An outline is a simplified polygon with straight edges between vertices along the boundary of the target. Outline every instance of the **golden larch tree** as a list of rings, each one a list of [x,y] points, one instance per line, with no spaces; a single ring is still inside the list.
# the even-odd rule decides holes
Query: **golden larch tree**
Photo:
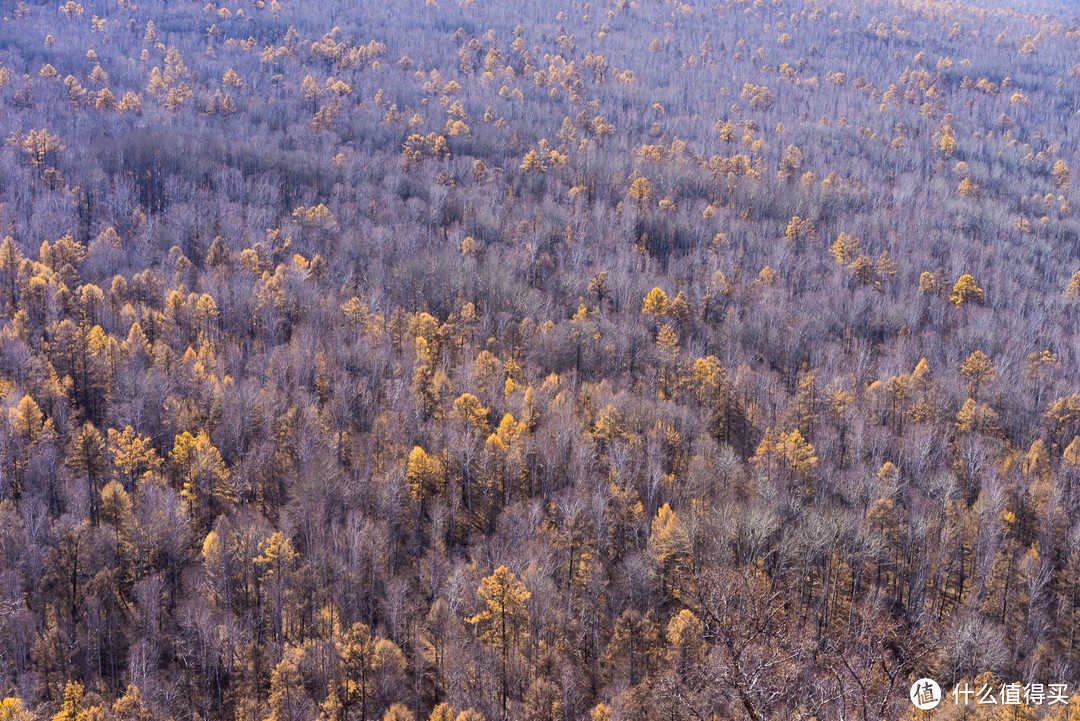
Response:
[[[206,431],[202,430],[194,437],[187,431],[176,436],[170,458],[182,486],[181,495],[197,527],[207,527],[217,514],[224,511],[235,499],[235,495],[228,483],[229,474],[218,449],[212,444]]]
[[[972,275],[966,273],[961,275],[953,287],[952,294],[949,299],[952,304],[959,308],[965,305],[973,302],[981,304],[984,300],[983,289],[977,285]]]
[[[980,350],[974,350],[960,367],[959,371],[968,383],[968,395],[974,399],[978,399],[979,393],[982,388],[993,380],[995,369],[989,358]]]
[[[656,568],[663,590],[666,592],[670,578],[676,568],[690,558],[690,537],[676,513],[665,503],[658,511],[652,522],[648,545],[648,551],[650,559]]]
[[[668,299],[666,293],[656,286],[645,296],[641,312],[645,315],[652,316],[656,321],[662,318],[668,313]]]
[[[373,692],[372,677],[374,665],[375,643],[368,626],[357,621],[346,633],[339,644],[338,650],[342,663],[344,674],[342,701],[342,718],[350,719],[349,710],[359,704],[360,709],[359,718],[366,719],[368,711],[368,701]]]
[[[419,446],[415,446],[410,453],[406,465],[406,479],[409,484],[412,497],[423,507],[424,501],[431,496],[439,492],[443,476],[443,465],[437,456],[428,454]]]
[[[506,566],[499,566],[493,574],[483,579],[477,591],[477,595],[481,602],[481,612],[465,620],[475,626],[479,639],[500,653],[502,660],[502,696],[503,716],[506,717],[509,689],[508,664],[511,650],[517,646],[529,623],[529,616],[525,604],[532,595]]]
[[[1070,172],[1067,165],[1063,160],[1059,159],[1055,163],[1051,172],[1055,179],[1056,186],[1058,190],[1064,190],[1068,189],[1070,180]]]

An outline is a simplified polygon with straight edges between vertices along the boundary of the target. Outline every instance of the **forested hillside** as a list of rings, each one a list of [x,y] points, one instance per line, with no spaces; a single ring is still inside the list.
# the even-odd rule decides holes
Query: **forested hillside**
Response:
[[[0,512],[0,721],[680,721],[1078,718],[1080,699],[914,710],[907,689],[925,675],[942,685],[1066,684],[1080,695],[1080,225],[1071,213],[1080,165],[1080,22],[1075,5],[987,0],[692,0],[365,1],[24,0],[0,10]]]

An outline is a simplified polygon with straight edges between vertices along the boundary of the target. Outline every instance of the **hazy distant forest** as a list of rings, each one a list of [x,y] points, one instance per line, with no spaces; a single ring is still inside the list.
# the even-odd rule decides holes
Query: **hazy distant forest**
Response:
[[[1080,10],[1064,3],[912,0],[425,0],[369,0],[3,2],[0,38],[0,692],[0,721],[728,721],[1080,718],[1080,224],[1072,213],[1080,169]],[[1071,683],[1069,704],[912,709],[907,688],[924,675],[942,683]]]

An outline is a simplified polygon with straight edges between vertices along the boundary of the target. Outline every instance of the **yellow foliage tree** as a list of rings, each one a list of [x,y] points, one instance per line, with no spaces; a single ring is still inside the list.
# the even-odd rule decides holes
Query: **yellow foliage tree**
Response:
[[[236,88],[242,87],[244,84],[236,72],[233,68],[229,68],[223,76],[222,79],[222,86]]]
[[[786,150],[786,153],[780,162],[778,173],[778,177],[787,180],[793,180],[803,159],[803,153],[796,145],[789,145]]]
[[[59,711],[52,717],[52,721],[86,721],[90,711],[84,707],[83,698],[83,686],[76,681],[68,681],[65,686],[62,705]]]
[[[701,667],[705,660],[706,645],[704,639],[704,624],[688,609],[683,609],[670,620],[666,632],[668,644],[667,658],[678,674],[684,675],[693,670]]]
[[[1065,292],[1065,295],[1070,298],[1075,298],[1080,297],[1080,271],[1076,271],[1070,279],[1070,282]]]
[[[655,566],[665,592],[672,573],[678,566],[689,558],[691,546],[689,536],[683,524],[669,504],[665,503],[659,510],[653,520],[648,545],[649,558]]]
[[[755,280],[755,285],[761,287],[769,287],[775,285],[779,280],[779,274],[767,264],[761,270]]]
[[[786,471],[800,481],[804,482],[810,479],[816,467],[818,460],[815,449],[802,435],[798,428],[787,434],[768,428],[751,461],[761,469],[766,478],[772,478],[774,469]]]
[[[9,418],[13,428],[23,441],[29,444],[34,442],[41,436],[45,422],[44,416],[38,405],[30,395],[24,395],[16,407],[10,409]]]
[[[0,701],[0,721],[34,721],[34,716],[23,707],[21,699],[14,697],[8,697]]]
[[[971,398],[977,399],[980,391],[985,385],[993,380],[995,369],[988,357],[980,350],[973,351],[960,367],[959,371],[968,383],[968,393]]]
[[[453,408],[454,415],[464,422],[468,427],[482,433],[486,433],[488,428],[488,417],[489,409],[483,407],[477,397],[469,393],[464,393],[454,401]]]
[[[455,721],[455,715],[450,705],[446,702],[442,702],[435,706],[429,716],[427,721]]]
[[[122,432],[111,428],[107,432],[107,445],[117,477],[121,479],[128,488],[132,488],[136,480],[149,474],[160,471],[161,461],[151,443],[150,439],[135,432],[130,426],[126,426]]]
[[[878,279],[878,286],[893,279],[897,274],[898,264],[892,258],[886,249],[879,256],[875,262],[875,269]]]
[[[129,683],[124,694],[114,702],[112,709],[113,714],[118,721],[152,721],[153,715],[144,702],[138,686]]]
[[[349,710],[359,703],[360,709],[358,718],[367,719],[368,701],[373,692],[372,676],[374,667],[375,644],[369,629],[364,623],[356,622],[343,637],[338,648],[343,667],[345,679],[343,685],[342,718],[350,719]]]
[[[860,254],[860,240],[852,235],[845,233],[840,233],[836,240],[830,247],[830,253],[838,264],[843,265],[848,265]]]
[[[977,198],[979,194],[979,187],[968,177],[964,177],[958,185],[958,191],[963,197],[972,198]]]
[[[506,566],[499,566],[492,575],[483,579],[477,591],[477,595],[481,602],[481,612],[465,620],[476,627],[478,636],[484,643],[500,652],[502,660],[502,699],[504,718],[506,713],[509,690],[508,661],[511,649],[516,646],[529,623],[529,616],[525,604],[532,595]]]
[[[276,531],[268,538],[261,541],[258,546],[260,554],[254,558],[254,566],[258,571],[260,584],[264,588],[269,601],[267,605],[275,640],[284,640],[286,628],[285,595],[297,556],[288,537],[280,531]]]
[[[529,150],[525,156],[522,163],[519,167],[527,173],[534,172],[542,172],[546,170],[546,167],[538,154],[535,150]]]
[[[1075,436],[1068,446],[1066,448],[1063,454],[1064,461],[1074,468],[1080,467],[1080,436]]]
[[[415,721],[415,717],[408,707],[401,703],[392,703],[384,713],[382,721]]]
[[[852,271],[853,276],[856,281],[861,284],[871,284],[876,283],[877,277],[873,262],[865,254],[860,254],[848,265],[848,269]]]
[[[118,104],[112,92],[107,88],[102,88],[97,94],[95,100],[95,108],[102,111],[113,111],[118,108]]]
[[[796,243],[814,236],[816,232],[815,226],[811,220],[802,218],[799,216],[793,216],[786,227],[784,236],[787,241]]]
[[[999,430],[997,414],[985,403],[979,404],[973,399],[969,398],[963,405],[957,416],[956,427],[958,433],[980,433],[993,436],[997,434]]]
[[[122,546],[121,541],[122,535],[129,531],[132,518],[132,509],[133,505],[129,495],[118,481],[111,481],[104,486],[101,492],[100,509],[99,514],[102,522],[113,526],[117,557],[121,558]]]
[[[284,655],[275,667],[271,675],[270,692],[268,700],[270,708],[270,721],[290,721],[301,717],[306,709],[308,702],[300,669],[303,653],[303,648],[290,645],[285,648]]]
[[[218,513],[223,512],[236,498],[228,482],[228,472],[218,449],[213,446],[206,431],[202,430],[194,437],[187,431],[176,436],[170,457],[182,486],[181,494],[197,527],[206,527]]]
[[[1064,190],[1068,188],[1070,180],[1070,172],[1067,166],[1063,160],[1060,159],[1055,162],[1052,173],[1055,179],[1056,185],[1059,190]]]
[[[644,298],[643,305],[641,312],[645,315],[649,315],[658,320],[664,317],[668,311],[668,299],[666,293],[658,287],[654,287]]]
[[[813,447],[802,435],[797,429],[782,437],[779,450],[785,464],[799,479],[806,479],[813,471],[818,461]]]
[[[644,210],[653,194],[652,185],[643,177],[637,177],[630,186],[629,196],[634,200],[640,210]]]
[[[966,304],[973,302],[982,303],[984,299],[983,290],[976,283],[972,275],[964,273],[960,276],[953,288],[952,293],[949,299],[952,304],[959,308]]]
[[[419,446],[415,446],[409,455],[406,466],[406,479],[409,484],[412,497],[423,506],[425,499],[439,492],[443,478],[443,467],[439,458],[428,454]]]

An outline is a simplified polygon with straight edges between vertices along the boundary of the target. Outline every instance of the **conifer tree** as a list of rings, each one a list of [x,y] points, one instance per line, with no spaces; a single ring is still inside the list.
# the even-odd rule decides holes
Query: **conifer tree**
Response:
[[[504,719],[506,717],[509,692],[509,659],[511,651],[516,648],[529,623],[529,616],[525,605],[531,595],[524,585],[504,566],[499,566],[493,574],[483,579],[477,591],[477,595],[481,602],[481,611],[466,620],[475,626],[478,637],[487,645],[499,653],[501,657],[502,706]]]
[[[966,273],[961,275],[954,286],[949,301],[958,308],[973,302],[978,303],[983,303],[983,290],[976,283],[972,275]]]
[[[219,451],[211,444],[207,432],[203,429],[194,437],[187,431],[176,436],[170,458],[182,488],[181,494],[197,526],[205,529],[217,514],[225,510],[235,499],[235,495],[228,483],[229,475]]]
[[[372,671],[374,667],[374,656],[375,644],[369,629],[364,623],[356,622],[344,636],[339,645],[339,653],[342,663],[344,678],[342,686],[342,718],[350,719],[349,711],[359,705],[359,719],[368,719],[368,705],[373,693],[373,684]]]

